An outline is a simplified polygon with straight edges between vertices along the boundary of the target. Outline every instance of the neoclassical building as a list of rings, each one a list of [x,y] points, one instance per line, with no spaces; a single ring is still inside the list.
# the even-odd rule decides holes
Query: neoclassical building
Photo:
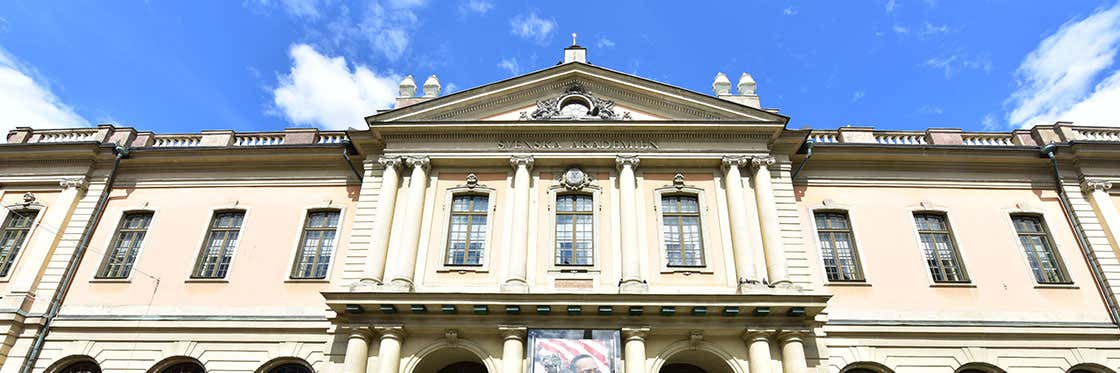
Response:
[[[979,133],[947,128],[890,132],[866,127],[818,130],[786,128],[789,117],[761,105],[754,80],[745,72],[735,85],[721,72],[710,96],[589,64],[585,48],[570,46],[557,66],[444,96],[436,79],[403,79],[394,109],[377,110],[346,132],[302,128],[250,133],[216,130],[164,135],[111,125],[74,129],[16,128],[0,148],[0,318],[0,373],[19,372],[655,373],[1116,372],[1120,367],[1120,216],[1111,183],[1120,180],[1120,129],[1058,122],[1005,133]]]

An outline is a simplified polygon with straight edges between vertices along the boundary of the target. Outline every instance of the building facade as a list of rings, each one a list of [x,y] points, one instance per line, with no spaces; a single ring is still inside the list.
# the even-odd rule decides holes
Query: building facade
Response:
[[[1036,372],[1115,372],[1120,366],[1120,244],[1120,215],[1110,182],[1120,180],[1120,129],[1059,123],[1005,133],[975,133],[943,128],[920,131],[884,131],[861,127],[819,130],[785,128],[789,117],[761,106],[752,77],[743,73],[735,87],[719,73],[708,96],[586,63],[585,49],[572,45],[557,66],[441,97],[438,79],[403,80],[396,108],[365,117],[367,128],[336,131],[289,129],[281,132],[158,134],[117,126],[59,130],[15,129],[0,148],[0,331],[0,372],[186,372],[571,373]]]

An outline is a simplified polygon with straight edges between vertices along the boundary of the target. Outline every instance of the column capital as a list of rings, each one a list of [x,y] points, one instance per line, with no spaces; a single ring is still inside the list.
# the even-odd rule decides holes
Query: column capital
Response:
[[[523,325],[499,325],[498,328],[499,332],[503,338],[503,339],[507,340],[511,339],[524,340],[527,335],[527,326]]]
[[[339,327],[339,330],[343,331],[349,334],[349,338],[362,338],[367,340],[373,336],[373,332],[368,325],[353,324],[351,325],[343,325]]]
[[[523,166],[527,169],[531,170],[534,164],[535,160],[533,156],[525,155],[520,155],[516,156],[511,156],[510,161],[511,167],[516,169]]]
[[[627,166],[633,168],[637,168],[640,162],[639,155],[617,155],[616,158],[616,165],[619,170]]]
[[[751,164],[753,168],[768,167],[772,165],[776,162],[775,158],[771,156],[757,156],[751,158]]]
[[[399,340],[403,340],[406,335],[403,326],[399,324],[395,325],[389,324],[391,325],[374,325],[373,330],[380,334],[382,339],[389,338]]]
[[[640,327],[625,327],[621,328],[621,334],[624,340],[643,340],[649,335],[651,328],[646,326]]]
[[[78,177],[76,178],[64,178],[59,181],[59,186],[65,189],[75,188],[79,190],[85,190],[88,184],[88,180],[84,177]]]
[[[388,157],[382,156],[377,159],[378,163],[383,167],[387,169],[391,168],[396,169],[400,168],[404,160],[400,157]]]
[[[780,330],[782,331],[777,331],[774,335],[777,340],[782,344],[785,344],[791,342],[796,342],[803,341],[807,335],[807,331],[795,330]]]
[[[412,156],[405,159],[409,166],[415,168],[420,168],[426,171],[430,168],[430,157],[426,156]]]
[[[1097,179],[1090,179],[1086,178],[1081,180],[1081,186],[1084,191],[1090,193],[1098,191],[1108,192],[1112,188],[1112,184],[1110,181]]]
[[[775,334],[776,330],[772,329],[747,329],[741,336],[742,339],[748,343],[753,341],[760,340],[765,340],[769,341],[769,338]]]
[[[726,169],[733,167],[742,167],[750,165],[752,158],[748,156],[736,156],[724,155],[721,160],[723,167]]]

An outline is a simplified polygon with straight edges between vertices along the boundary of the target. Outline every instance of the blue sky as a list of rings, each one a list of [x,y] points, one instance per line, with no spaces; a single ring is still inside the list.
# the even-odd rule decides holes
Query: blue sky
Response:
[[[8,1],[0,6],[0,131],[19,125],[47,128],[113,123],[162,132],[195,132],[202,129],[269,130],[298,126],[329,128],[364,127],[362,117],[392,105],[400,78],[409,73],[420,82],[429,75],[438,75],[446,91],[458,91],[555,65],[574,31],[594,64],[710,94],[713,76],[721,71],[733,78],[746,71],[755,76],[763,106],[777,108],[791,117],[790,128],[833,128],[845,125],[868,125],[886,129],[963,128],[967,130],[1006,130],[1065,119],[1084,124],[1120,125],[1120,65],[1115,61],[1120,41],[1120,5],[1113,1],[1020,1],[883,0],[851,2],[788,1],[676,2],[592,1],[403,0],[85,1]]]

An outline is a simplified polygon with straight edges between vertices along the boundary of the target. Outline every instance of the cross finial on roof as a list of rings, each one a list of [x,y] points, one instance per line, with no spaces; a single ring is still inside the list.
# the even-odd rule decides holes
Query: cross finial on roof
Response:
[[[571,34],[572,38],[572,46],[577,45],[576,38],[577,38],[577,34],[574,32]]]

